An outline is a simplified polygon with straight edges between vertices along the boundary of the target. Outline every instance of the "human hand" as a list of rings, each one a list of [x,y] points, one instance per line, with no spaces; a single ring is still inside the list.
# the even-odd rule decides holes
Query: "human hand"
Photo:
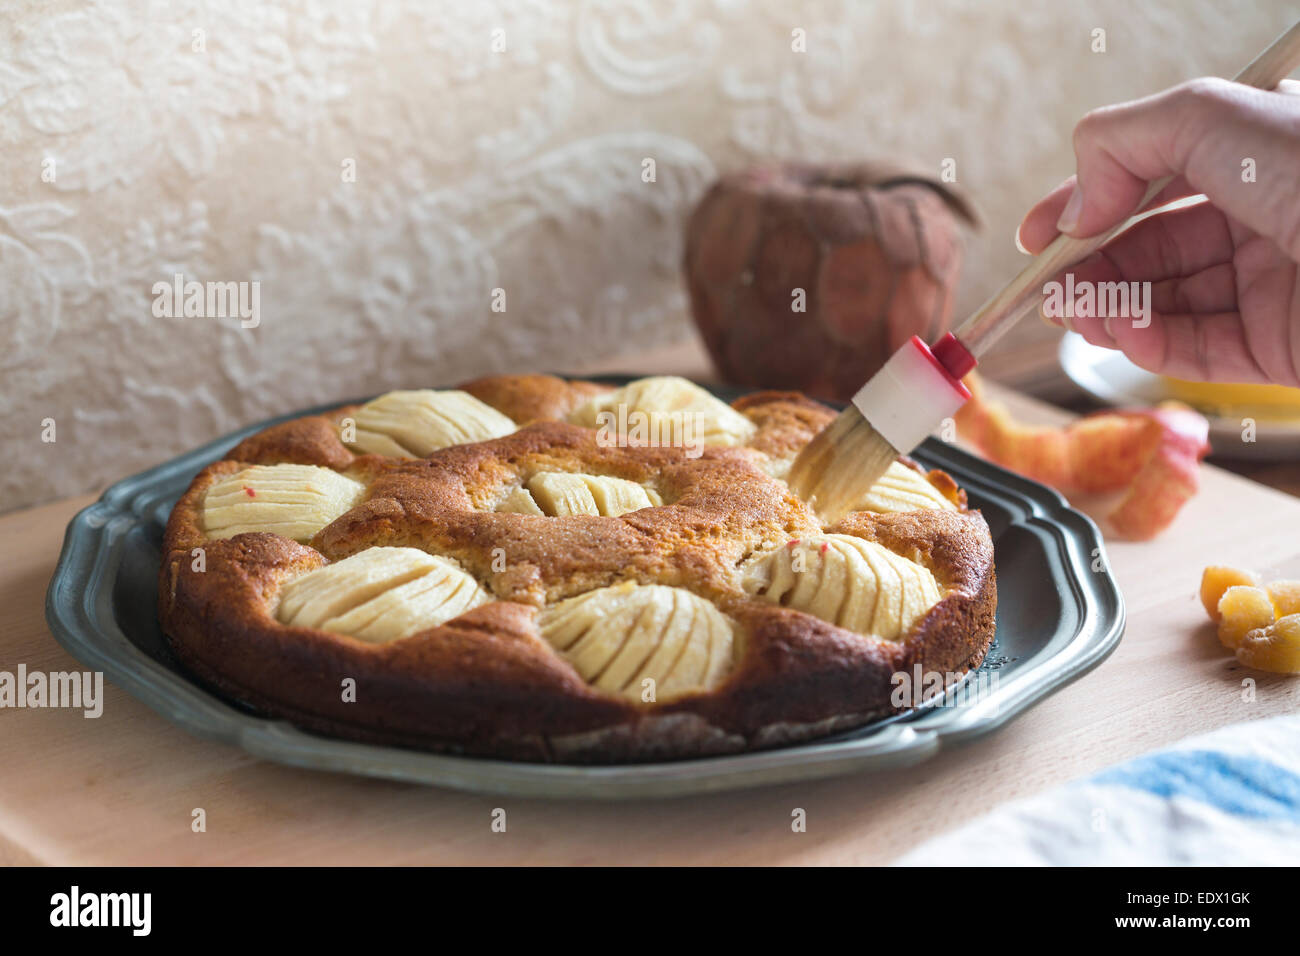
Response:
[[[1080,238],[1102,233],[1134,213],[1150,182],[1172,174],[1175,178],[1146,208],[1154,208],[1180,198],[1204,194],[1207,200],[1188,207],[1160,212],[1134,225],[1072,270],[1076,287],[1082,282],[1151,282],[1150,323],[1114,317],[1051,318],[1084,336],[1092,344],[1121,350],[1136,364],[1153,372],[1204,381],[1263,382],[1300,386],[1300,121],[1300,83],[1288,80],[1272,93],[1218,79],[1198,79],[1147,98],[1092,111],[1074,129],[1077,172],[1036,204],[1023,220],[1016,237],[1024,249],[1037,254],[1061,231]]]

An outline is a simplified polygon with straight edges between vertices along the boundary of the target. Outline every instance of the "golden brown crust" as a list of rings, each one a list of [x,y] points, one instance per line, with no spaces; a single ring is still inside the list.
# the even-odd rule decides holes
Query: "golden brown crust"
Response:
[[[357,406],[343,406],[328,414],[302,417],[272,426],[245,439],[228,453],[227,460],[254,464],[288,462],[332,468],[341,471],[350,467],[357,457],[341,441],[338,422],[354,413]]]
[[[737,567],[757,549],[822,530],[810,509],[762,471],[759,453],[790,455],[835,413],[794,393],[758,393],[734,404],[760,428],[751,448],[707,448],[697,458],[676,447],[612,447],[599,442],[595,431],[548,419],[600,390],[545,376],[477,380],[465,389],[517,421],[536,421],[501,439],[447,448],[417,461],[352,455],[338,438],[338,423],[355,409],[346,407],[267,428],[200,473],[174,510],[165,535],[159,599],[160,619],[178,658],[199,677],[241,701],[314,730],[351,738],[438,750],[518,759],[599,762],[678,758],[776,745],[858,725],[892,711],[893,675],[921,666],[926,672],[959,673],[980,663],[992,638],[996,595],[991,537],[981,515],[964,509],[964,494],[941,472],[930,478],[962,510],[850,515],[829,531],[865,537],[928,566],[947,593],[900,641],[855,634],[807,614],[748,597],[739,586]],[[630,702],[591,687],[538,633],[536,618],[541,604],[624,580],[680,586],[712,601],[737,623],[740,651],[733,671],[719,687],[652,705]],[[370,644],[339,634],[282,625],[272,611],[281,585],[294,576],[375,545],[411,546],[453,558],[498,599],[436,627],[388,644]],[[202,499],[211,482],[250,463],[312,463],[341,471],[368,486],[362,502],[318,533],[310,547],[261,531],[210,541],[202,530]],[[540,517],[492,511],[503,490],[542,470],[587,471],[650,484],[665,504],[617,517]],[[355,699],[345,700],[346,680],[355,681]]]
[[[836,411],[797,392],[762,391],[745,395],[733,403],[733,407],[744,414],[760,428],[750,447],[776,458],[791,457],[836,417]]]
[[[459,388],[495,408],[520,425],[543,420],[565,420],[578,407],[596,396],[612,390],[612,386],[591,382],[569,381],[553,376],[539,374],[487,376],[462,384]]]

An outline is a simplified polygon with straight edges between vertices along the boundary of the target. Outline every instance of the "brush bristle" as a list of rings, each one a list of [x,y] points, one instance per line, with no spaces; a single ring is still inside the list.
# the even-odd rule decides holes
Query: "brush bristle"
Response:
[[[792,491],[807,502],[827,525],[833,524],[854,507],[886,472],[900,452],[887,442],[855,407],[850,405],[808,443],[792,463],[787,482]]]

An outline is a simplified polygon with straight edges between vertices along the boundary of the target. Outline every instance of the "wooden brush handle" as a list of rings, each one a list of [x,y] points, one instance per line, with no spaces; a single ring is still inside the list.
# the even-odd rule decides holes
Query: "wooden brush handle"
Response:
[[[1075,238],[1060,234],[1007,285],[993,296],[955,331],[955,335],[972,355],[979,357],[1028,311],[1040,302],[1044,284],[1080,262],[1136,221],[1145,208],[1174,178],[1169,176],[1151,183],[1137,208],[1139,212],[1106,232],[1089,238]],[[1273,88],[1300,64],[1300,22],[1297,22],[1234,78],[1235,82],[1267,90]]]

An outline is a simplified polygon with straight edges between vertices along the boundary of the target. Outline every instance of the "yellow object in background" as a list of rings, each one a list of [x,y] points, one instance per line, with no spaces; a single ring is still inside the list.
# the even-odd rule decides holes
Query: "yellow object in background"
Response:
[[[1222,417],[1244,416],[1266,418],[1300,419],[1300,388],[1268,384],[1207,383],[1184,380],[1161,375],[1169,390],[1170,396],[1209,414]]]

